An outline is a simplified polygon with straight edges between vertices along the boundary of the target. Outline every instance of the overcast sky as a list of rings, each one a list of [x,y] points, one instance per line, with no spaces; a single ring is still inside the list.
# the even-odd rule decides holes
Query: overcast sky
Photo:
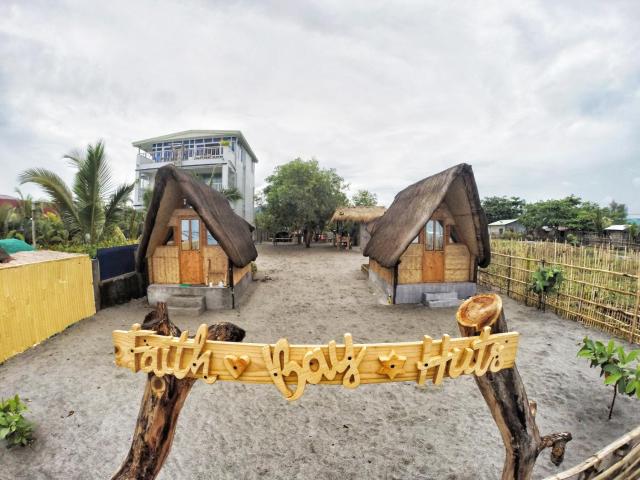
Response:
[[[103,137],[117,181],[134,181],[135,153],[131,141],[188,129],[241,129],[259,158],[256,187],[260,187],[275,166],[296,157],[317,158],[323,166],[335,168],[355,190],[364,187],[378,194],[380,202],[388,206],[396,193],[407,185],[462,161],[473,165],[480,195],[517,195],[532,201],[574,194],[604,204],[613,198],[630,206],[630,213],[640,216],[640,1],[487,2],[425,2],[292,2],[30,1],[0,1],[0,193],[12,194],[20,171],[35,166],[52,168],[69,181],[73,173],[61,155]],[[23,190],[40,196],[32,186]]]

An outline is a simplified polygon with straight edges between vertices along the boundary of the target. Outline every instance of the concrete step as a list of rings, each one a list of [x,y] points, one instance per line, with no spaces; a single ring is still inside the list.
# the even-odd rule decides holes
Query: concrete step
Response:
[[[453,291],[446,291],[448,292],[428,293],[423,293],[423,303],[427,301],[442,300],[458,299],[457,292]]]
[[[456,299],[431,300],[425,302],[425,305],[430,308],[440,308],[459,307],[462,301],[456,298]]]
[[[186,295],[171,295],[167,301],[167,305],[171,307],[198,307],[205,304],[205,300],[204,296]]]
[[[192,317],[199,316],[205,311],[204,304],[199,306],[188,307],[178,306],[168,306],[168,310],[170,317],[175,316],[190,316]]]

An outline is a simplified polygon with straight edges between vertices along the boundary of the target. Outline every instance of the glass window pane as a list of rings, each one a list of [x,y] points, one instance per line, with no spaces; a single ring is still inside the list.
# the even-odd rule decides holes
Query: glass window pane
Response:
[[[444,227],[441,221],[437,220],[433,223],[435,223],[435,245],[434,249],[437,250],[443,250],[444,246]]]
[[[189,240],[190,236],[189,231],[189,220],[187,220],[183,219],[182,221],[181,219],[181,249],[184,250],[190,250],[190,244]]]
[[[426,225],[425,230],[425,249],[428,250],[433,250],[434,248],[434,222],[433,220],[429,220]]]
[[[207,229],[207,245],[218,245],[218,243],[217,241],[209,231]]]
[[[199,249],[199,220],[195,219],[191,221],[191,247],[194,251]]]

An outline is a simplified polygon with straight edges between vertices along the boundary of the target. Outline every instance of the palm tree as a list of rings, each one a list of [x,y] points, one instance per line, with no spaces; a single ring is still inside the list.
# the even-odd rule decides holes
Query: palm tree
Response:
[[[100,140],[94,145],[88,144],[86,152],[74,152],[64,156],[77,169],[72,188],[66,185],[60,176],[54,172],[43,168],[26,169],[19,177],[21,184],[34,183],[40,186],[49,196],[60,214],[61,218],[70,234],[76,238],[94,244],[112,233],[118,222],[124,206],[134,187],[133,183],[120,185],[113,189],[110,169],[106,159],[104,142]]]

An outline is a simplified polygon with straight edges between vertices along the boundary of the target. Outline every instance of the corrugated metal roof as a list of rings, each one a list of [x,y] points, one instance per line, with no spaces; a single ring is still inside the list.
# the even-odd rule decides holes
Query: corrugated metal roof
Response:
[[[499,220],[488,224],[488,226],[502,226],[510,224],[518,221],[518,219],[507,219],[503,220]]]
[[[628,225],[612,225],[604,229],[606,231],[625,231],[628,229]]]

